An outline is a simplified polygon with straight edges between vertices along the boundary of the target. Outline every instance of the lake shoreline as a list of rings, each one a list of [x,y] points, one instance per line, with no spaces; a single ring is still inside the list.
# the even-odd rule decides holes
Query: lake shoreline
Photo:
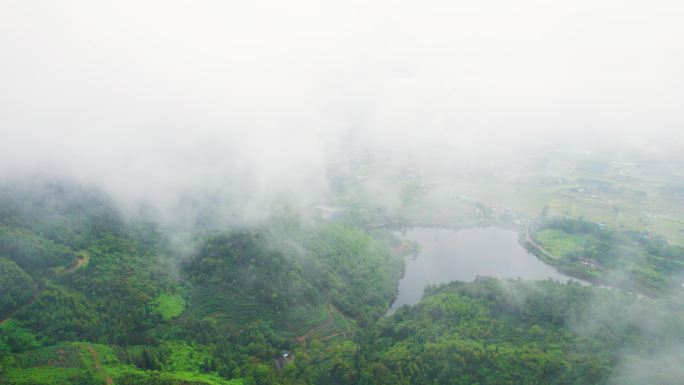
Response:
[[[545,262],[529,251],[521,241],[521,233],[498,225],[486,224],[480,222],[478,226],[472,226],[465,228],[441,227],[403,226],[396,229],[399,239],[415,242],[420,245],[421,251],[417,254],[406,255],[404,259],[404,271],[385,316],[392,315],[400,306],[417,304],[422,296],[425,287],[429,284],[447,283],[453,281],[473,281],[479,276],[490,276],[501,279],[510,278],[518,278],[529,280],[557,279],[563,281],[578,280],[559,271],[556,267]]]

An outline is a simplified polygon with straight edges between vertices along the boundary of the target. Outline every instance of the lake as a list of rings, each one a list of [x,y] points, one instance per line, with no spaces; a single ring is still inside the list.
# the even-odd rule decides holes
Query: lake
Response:
[[[521,278],[527,280],[541,280],[549,278],[565,282],[572,278],[559,272],[553,267],[542,262],[518,243],[518,232],[492,227],[457,230],[437,228],[413,228],[397,232],[398,237],[415,242],[420,245],[419,255],[406,260],[405,275],[399,282],[397,298],[387,313],[391,314],[402,305],[413,305],[420,301],[425,287],[429,284],[445,283],[456,280],[461,281],[473,281],[478,275],[499,278]]]

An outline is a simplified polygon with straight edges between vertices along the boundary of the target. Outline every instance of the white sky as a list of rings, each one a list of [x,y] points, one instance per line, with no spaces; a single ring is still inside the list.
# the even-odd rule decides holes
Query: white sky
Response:
[[[378,149],[422,151],[436,144],[454,153],[492,156],[532,141],[556,140],[595,145],[618,142],[657,151],[663,144],[675,149],[684,146],[684,3],[677,1],[588,0],[568,1],[339,1],[52,1],[0,0],[0,164],[4,172],[53,171],[105,183],[111,190],[132,197],[149,197],[150,191],[178,191],[198,185],[261,197],[276,189],[324,191],[324,165],[350,142]]]

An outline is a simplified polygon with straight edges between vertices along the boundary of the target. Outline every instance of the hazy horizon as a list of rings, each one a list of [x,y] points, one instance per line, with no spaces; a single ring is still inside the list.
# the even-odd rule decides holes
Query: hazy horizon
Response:
[[[364,151],[408,158],[428,153],[446,160],[493,161],[517,154],[538,151],[550,145],[616,151],[636,150],[650,154],[675,153],[683,148],[681,102],[684,98],[684,51],[678,43],[684,35],[684,6],[675,1],[582,1],[564,4],[528,0],[521,2],[488,1],[476,4],[459,4],[447,1],[322,4],[311,1],[282,2],[264,1],[236,4],[213,1],[121,1],[114,3],[75,1],[7,1],[0,5],[0,77],[1,123],[4,139],[0,144],[1,175],[50,173],[100,185],[123,201],[157,202],[160,206],[174,204],[183,193],[223,193],[258,210],[279,195],[310,197],[312,202],[327,192],[326,170],[330,162]]]

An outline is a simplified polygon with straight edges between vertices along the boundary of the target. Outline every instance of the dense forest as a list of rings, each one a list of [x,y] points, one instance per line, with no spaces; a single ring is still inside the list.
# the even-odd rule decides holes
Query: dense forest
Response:
[[[423,300],[415,306],[404,306],[391,316],[385,316],[403,272],[403,260],[412,250],[385,229],[366,231],[351,225],[320,220],[305,222],[288,215],[261,226],[201,230],[191,234],[187,253],[178,251],[163,228],[150,222],[126,219],[103,193],[57,180],[34,184],[14,184],[0,187],[0,379],[3,384],[500,384],[642,384],[630,371],[642,363],[634,358],[668,354],[684,342],[684,301],[655,294],[653,298],[571,282],[566,284],[553,281],[527,282],[482,278],[470,283],[456,282],[427,288]],[[634,263],[637,282],[652,290],[667,286],[681,267],[681,250],[643,234],[610,232],[597,225],[558,219],[544,223],[537,231],[561,231],[584,236],[582,248],[564,254],[560,263],[585,257],[607,268],[621,265],[627,257]],[[603,247],[605,242],[638,251],[617,253]],[[663,281],[638,273],[647,268],[659,273]]]

